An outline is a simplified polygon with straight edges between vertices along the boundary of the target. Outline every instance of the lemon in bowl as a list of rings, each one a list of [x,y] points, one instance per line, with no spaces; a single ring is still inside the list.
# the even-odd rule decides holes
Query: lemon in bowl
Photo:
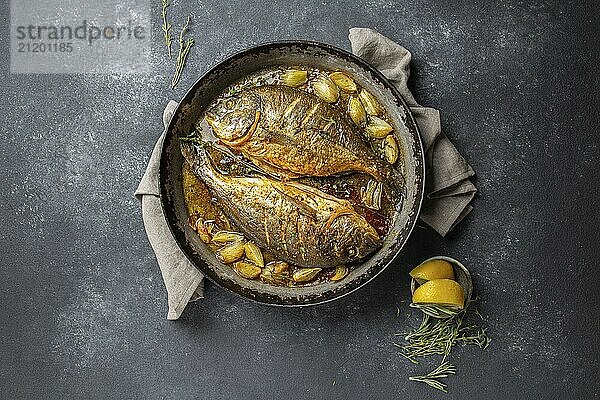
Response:
[[[413,293],[412,298],[412,302],[416,304],[429,304],[454,307],[458,309],[463,309],[465,302],[465,294],[462,286],[455,281],[450,279],[435,279],[426,282],[418,287]]]
[[[416,267],[410,272],[410,276],[416,280],[420,285],[428,281],[436,279],[449,279],[454,280],[455,277],[454,270],[451,263],[445,260],[439,259],[429,259]]]
[[[455,316],[467,306],[471,298],[473,286],[471,277],[469,272],[463,264],[453,258],[442,256],[437,256],[424,261],[411,271],[411,291],[413,295],[411,306],[419,309],[426,314],[436,318],[447,318]]]

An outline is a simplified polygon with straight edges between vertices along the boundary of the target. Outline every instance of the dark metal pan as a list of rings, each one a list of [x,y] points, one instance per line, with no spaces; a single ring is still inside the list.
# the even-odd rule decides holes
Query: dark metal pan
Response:
[[[182,100],[169,125],[161,154],[160,175],[161,198],[165,215],[175,239],[185,254],[204,275],[217,284],[235,293],[262,303],[285,306],[302,306],[322,303],[339,298],[352,292],[369,282],[391,264],[406,242],[416,222],[422,201],[424,186],[424,159],[422,145],[417,127],[408,107],[395,87],[378,71],[357,56],[333,46],[314,42],[300,41],[284,41],[265,44],[235,54],[212,68],[197,81]],[[206,108],[224,89],[248,75],[268,67],[307,65],[328,70],[340,70],[349,72],[361,86],[375,94],[388,111],[399,140],[399,146],[405,162],[406,194],[401,212],[397,214],[382,247],[367,260],[350,271],[349,275],[340,281],[301,287],[278,287],[239,277],[231,268],[220,263],[189,226],[182,185],[182,158],[178,137],[188,135]]]

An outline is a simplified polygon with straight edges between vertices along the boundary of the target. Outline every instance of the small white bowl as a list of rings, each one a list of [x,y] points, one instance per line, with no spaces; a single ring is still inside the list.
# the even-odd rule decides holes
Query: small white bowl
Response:
[[[465,299],[464,308],[467,308],[472,296],[473,286],[471,275],[465,266],[458,261],[452,258],[444,256],[435,256],[423,261],[420,265],[433,260],[443,260],[449,262],[452,266],[454,271],[455,279],[462,287],[465,294]],[[460,311],[447,310],[438,306],[420,305],[411,303],[411,307],[419,308],[424,313],[433,317],[442,319],[451,317],[457,314]],[[416,290],[419,285],[417,281],[413,278],[411,278],[411,295]]]

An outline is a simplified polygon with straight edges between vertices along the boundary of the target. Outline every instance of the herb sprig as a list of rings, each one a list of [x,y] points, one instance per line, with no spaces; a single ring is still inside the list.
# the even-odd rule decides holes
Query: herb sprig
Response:
[[[190,17],[188,16],[184,25],[178,37],[179,50],[176,64],[176,68],[172,80],[171,85],[172,89],[176,87],[180,80],[182,72],[186,64],[187,58],[189,54],[191,48],[195,42],[193,38],[189,38],[186,40],[184,40],[184,36],[188,29],[190,20]]]
[[[162,28],[164,36],[165,43],[167,47],[168,51],[169,58],[172,58],[172,54],[171,47],[172,41],[171,34],[172,26],[167,20],[167,9],[170,4],[167,0],[162,0],[162,15],[163,23]]]
[[[424,383],[447,394],[447,385],[439,380],[442,378],[447,378],[451,374],[456,374],[456,367],[448,362],[444,360],[437,368],[430,372],[424,375],[420,376],[412,376],[408,378],[410,380]]]
[[[446,385],[440,379],[456,372],[456,368],[446,361],[453,347],[458,344],[469,345],[475,345],[482,349],[486,349],[492,340],[487,336],[486,331],[474,324],[465,325],[466,310],[463,310],[453,317],[434,321],[425,313],[419,328],[409,333],[399,333],[395,335],[404,336],[405,344],[393,343],[396,347],[400,348],[400,354],[414,364],[419,364],[418,358],[434,355],[443,355],[440,365],[428,374],[410,377],[409,380],[425,383],[432,387],[446,392]],[[477,316],[482,316],[476,311]]]

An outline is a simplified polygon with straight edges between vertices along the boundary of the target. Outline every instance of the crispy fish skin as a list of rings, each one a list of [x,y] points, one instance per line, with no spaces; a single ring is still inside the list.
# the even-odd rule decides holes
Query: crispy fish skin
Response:
[[[247,89],[236,96],[219,102],[207,112],[206,119],[216,136],[225,144],[241,153],[264,170],[289,178],[304,176],[328,176],[352,172],[361,172],[367,174],[380,181],[390,173],[390,168],[379,160],[368,146],[363,142],[358,129],[351,121],[347,115],[312,94],[285,86],[267,85]]]
[[[260,247],[271,250],[283,260],[305,267],[333,267],[363,259],[381,245],[381,239],[372,226],[360,215],[356,212],[348,202],[326,194],[314,188],[294,182],[284,182],[261,177],[235,177],[223,175],[214,170],[205,150],[190,143],[180,142],[182,153],[195,175],[202,179],[219,201],[225,213],[236,222],[239,228]]]

